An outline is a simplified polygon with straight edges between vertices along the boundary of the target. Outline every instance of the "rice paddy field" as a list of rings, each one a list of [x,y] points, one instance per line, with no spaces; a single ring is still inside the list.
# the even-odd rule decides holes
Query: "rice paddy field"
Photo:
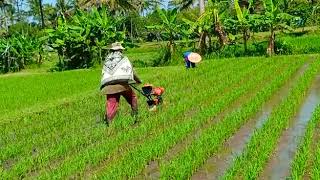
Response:
[[[118,115],[108,128],[103,122],[105,99],[99,92],[100,70],[83,70],[55,73],[46,73],[0,76],[0,179],[286,179],[320,179],[320,55],[299,55],[289,56],[242,58],[223,60],[205,60],[194,69],[187,70],[182,66],[151,68],[138,68],[137,71],[144,83],[151,83],[156,86],[162,86],[166,89],[163,103],[156,112],[149,112],[144,97],[139,95],[139,116],[137,124],[131,117],[129,105],[122,99]]]

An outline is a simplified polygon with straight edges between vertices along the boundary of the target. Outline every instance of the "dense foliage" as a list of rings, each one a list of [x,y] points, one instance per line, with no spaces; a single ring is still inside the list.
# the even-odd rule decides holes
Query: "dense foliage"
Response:
[[[107,13],[105,8],[101,8],[98,10],[95,8],[88,12],[82,11],[78,11],[70,20],[66,20],[64,16],[60,17],[56,28],[47,30],[49,38],[49,45],[58,52],[59,57],[59,61],[57,65],[58,70],[70,69],[87,68],[91,67],[95,60],[102,61],[108,46],[112,42],[125,40],[125,33],[118,30],[123,19],[119,18],[114,18]]]
[[[41,54],[43,50],[42,43],[40,39],[38,38],[32,38],[27,36],[21,35],[17,35],[12,37],[4,39],[0,39],[0,72],[3,73],[19,71],[24,68],[28,65],[36,63],[40,64],[42,63],[42,59]]]
[[[282,54],[315,53],[318,47],[308,47],[298,51],[294,42],[283,33],[298,31],[294,28],[302,28],[302,33],[309,29],[316,30],[319,23],[320,5],[318,1],[305,1],[269,0],[263,1],[257,0],[241,1],[235,0],[232,4],[226,1],[212,0],[205,1],[199,0],[199,4],[194,0],[171,0],[168,7],[165,1],[157,0],[107,1],[99,3],[91,1],[57,1],[57,5],[42,4],[42,1],[28,0],[29,10],[22,8],[22,3],[18,0],[14,3],[8,0],[3,0],[0,4],[1,12],[0,24],[1,50],[0,48],[2,72],[19,71],[27,65],[35,63],[39,60],[34,60],[34,54],[38,54],[42,62],[47,55],[57,53],[59,58],[55,60],[56,66],[51,70],[65,70],[91,67],[96,63],[101,62],[109,44],[115,41],[122,41],[127,45],[148,42],[157,41],[159,45],[151,58],[146,61],[143,54],[133,61],[142,66],[154,66],[176,64],[181,57],[181,52],[186,49],[193,50],[209,57],[225,57],[254,56]],[[28,50],[30,55],[23,54],[19,55],[6,46],[12,41],[25,43],[20,36],[31,40],[26,43],[34,43],[22,48],[37,47]],[[168,43],[160,43],[164,41]]]

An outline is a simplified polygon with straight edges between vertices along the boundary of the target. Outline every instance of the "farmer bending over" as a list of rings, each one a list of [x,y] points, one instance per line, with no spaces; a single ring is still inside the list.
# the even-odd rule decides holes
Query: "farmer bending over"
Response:
[[[183,53],[183,57],[185,61],[185,65],[187,69],[189,69],[191,65],[192,68],[194,68],[196,67],[196,63],[199,63],[201,60],[202,59],[200,55],[196,53],[189,51],[187,51]]]
[[[129,85],[129,83],[141,83],[141,81],[134,73],[132,65],[127,57],[122,54],[122,52],[125,48],[118,42],[112,44],[112,46],[110,50],[111,52],[105,59],[104,65],[102,71],[101,88],[101,92],[107,96],[106,108],[105,121],[108,125],[111,123],[117,112],[118,104],[119,104],[120,96],[123,96],[126,100],[131,106],[132,112],[132,116],[136,117],[138,113],[137,97],[136,95]]]

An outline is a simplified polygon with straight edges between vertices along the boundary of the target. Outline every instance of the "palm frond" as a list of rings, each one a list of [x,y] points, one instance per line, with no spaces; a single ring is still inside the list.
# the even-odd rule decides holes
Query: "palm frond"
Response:
[[[181,10],[187,9],[194,4],[195,0],[173,0],[169,2],[169,5],[175,7],[176,7]]]

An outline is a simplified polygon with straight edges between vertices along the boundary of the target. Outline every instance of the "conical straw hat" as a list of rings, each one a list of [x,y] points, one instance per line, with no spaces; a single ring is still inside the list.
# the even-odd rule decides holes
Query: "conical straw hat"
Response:
[[[202,59],[202,57],[197,53],[190,53],[188,57],[188,60],[191,62],[195,63],[199,63]]]
[[[113,42],[111,46],[113,46],[109,49],[116,50],[124,50],[125,49],[121,44],[121,42],[115,42],[114,44]]]

